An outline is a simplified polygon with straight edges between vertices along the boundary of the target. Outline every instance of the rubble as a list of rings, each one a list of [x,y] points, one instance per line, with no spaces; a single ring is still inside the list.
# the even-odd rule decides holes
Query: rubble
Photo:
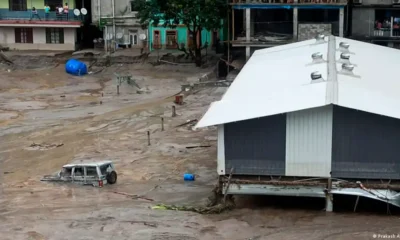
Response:
[[[38,143],[33,143],[28,147],[25,149],[30,150],[39,150],[41,151],[48,150],[60,147],[64,145],[63,143],[56,143],[52,144],[42,143],[36,144]]]

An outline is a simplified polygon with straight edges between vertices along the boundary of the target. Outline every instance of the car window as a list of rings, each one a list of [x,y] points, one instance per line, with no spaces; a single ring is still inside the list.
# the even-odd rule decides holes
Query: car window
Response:
[[[63,167],[60,173],[60,176],[63,177],[71,177],[72,173],[72,168],[70,167],[66,168],[68,167]]]
[[[83,167],[75,167],[75,171],[74,172],[75,176],[83,176],[84,174]]]
[[[106,165],[102,165],[100,168],[101,172],[102,175],[106,175],[107,174],[107,170],[110,166],[110,164],[104,164]]]
[[[86,172],[87,176],[97,176],[97,168],[95,167],[86,167]]]

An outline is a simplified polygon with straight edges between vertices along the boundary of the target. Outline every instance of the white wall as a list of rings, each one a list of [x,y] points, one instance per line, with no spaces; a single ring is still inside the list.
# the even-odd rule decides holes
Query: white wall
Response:
[[[218,129],[217,148],[217,170],[219,175],[225,175],[225,150],[224,131],[224,125],[218,125]]]
[[[14,28],[7,28],[3,27],[1,28],[0,29],[0,44],[2,44],[2,45],[15,43],[15,37]]]
[[[15,43],[15,32],[13,27],[0,27],[0,45],[7,47],[11,49],[24,50],[75,50],[76,34],[76,28],[64,28],[64,44],[46,44],[46,31],[44,27],[38,28],[33,28],[33,43]]]
[[[333,114],[332,106],[323,107],[287,113],[286,140],[286,176],[297,176],[320,177],[329,177],[331,170],[332,140],[332,130]]]

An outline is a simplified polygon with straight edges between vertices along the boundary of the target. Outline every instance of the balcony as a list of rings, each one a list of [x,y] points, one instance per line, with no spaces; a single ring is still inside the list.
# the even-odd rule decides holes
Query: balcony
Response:
[[[359,26],[358,28],[353,28],[352,36],[356,38],[364,38],[383,39],[392,39],[399,38],[400,41],[400,23],[392,22],[387,22],[379,25],[373,22],[370,22],[370,23],[363,26]]]
[[[319,5],[317,4],[324,5],[347,5],[348,1],[349,0],[230,0],[230,4],[233,5],[247,4],[251,5],[268,4],[275,4],[275,5],[279,4],[283,4],[304,5]]]
[[[231,45],[235,47],[246,46],[269,47],[276,46],[293,42],[293,21],[279,22],[260,22],[251,22],[250,40],[246,40],[246,33],[238,31],[236,35],[235,33],[234,39]]]
[[[51,12],[46,15],[43,10],[37,9],[38,14],[33,16],[31,10],[25,11],[11,11],[3,9],[0,9],[0,26],[37,26],[37,25],[41,26],[62,27],[80,27],[82,22],[82,16],[76,17],[71,10],[68,15],[63,13],[59,14],[55,12]]]

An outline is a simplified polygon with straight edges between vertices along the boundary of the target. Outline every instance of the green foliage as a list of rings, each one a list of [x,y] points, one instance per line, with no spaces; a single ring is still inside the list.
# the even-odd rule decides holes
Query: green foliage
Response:
[[[185,24],[188,28],[190,32],[194,33],[203,29],[209,30],[222,28],[221,19],[225,19],[227,12],[227,0],[137,0],[138,16],[142,25],[146,25],[150,23],[157,25],[161,22],[163,22],[164,26],[173,28],[180,23]]]

